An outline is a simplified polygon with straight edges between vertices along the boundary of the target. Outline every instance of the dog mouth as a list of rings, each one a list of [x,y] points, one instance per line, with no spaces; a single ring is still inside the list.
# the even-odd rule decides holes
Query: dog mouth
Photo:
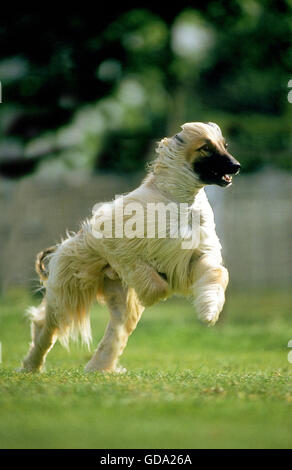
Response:
[[[232,171],[233,170],[229,168],[229,172],[223,173],[223,175],[221,171],[215,170],[212,171],[212,178],[215,184],[216,184],[225,188],[232,185],[232,177],[238,175],[239,171],[240,171],[238,167]]]
[[[220,175],[216,172],[214,172],[214,176],[222,181],[222,185],[227,186],[231,185],[232,183],[232,179],[235,174],[228,174]]]
[[[224,156],[215,154],[208,157],[204,157],[200,158],[193,163],[193,170],[199,177],[201,181],[205,184],[215,184],[222,187],[226,187],[232,184],[233,177],[239,173],[240,169],[240,163],[231,156]]]
[[[222,176],[222,179],[229,184],[230,183],[232,182],[232,175],[226,174]]]
[[[221,172],[213,170],[210,175],[209,178],[210,183],[216,184],[225,188],[232,185],[232,177],[238,175],[239,171],[239,170],[233,171],[235,172],[224,173],[222,174]]]

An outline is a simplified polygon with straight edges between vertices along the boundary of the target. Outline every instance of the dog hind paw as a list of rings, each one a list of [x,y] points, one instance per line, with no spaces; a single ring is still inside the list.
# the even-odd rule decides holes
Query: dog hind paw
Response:
[[[87,373],[95,372],[110,373],[116,373],[120,374],[128,372],[126,371],[128,370],[120,365],[113,368],[106,368],[101,366],[95,365],[93,365],[89,363],[89,364],[86,365],[84,371]]]

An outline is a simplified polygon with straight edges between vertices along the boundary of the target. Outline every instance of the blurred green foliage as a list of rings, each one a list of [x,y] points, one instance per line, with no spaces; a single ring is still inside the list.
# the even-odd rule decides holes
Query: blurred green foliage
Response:
[[[48,11],[29,13],[18,10],[10,14],[3,14],[0,20],[0,78],[2,85],[2,103],[0,107],[0,162],[8,162],[8,176],[12,176],[18,163],[23,164],[17,176],[36,170],[51,173],[79,169],[127,172],[141,170],[152,153],[155,142],[162,137],[177,132],[179,125],[186,121],[215,121],[220,125],[230,142],[230,149],[242,163],[244,171],[251,171],[268,164],[291,170],[291,149],[292,106],[288,101],[288,82],[292,77],[292,0],[234,0],[225,2],[194,2],[192,8],[183,6],[166,8],[158,5],[148,9],[130,8],[112,12],[105,6],[101,15],[91,14],[86,10],[79,13],[68,11],[65,16]]]

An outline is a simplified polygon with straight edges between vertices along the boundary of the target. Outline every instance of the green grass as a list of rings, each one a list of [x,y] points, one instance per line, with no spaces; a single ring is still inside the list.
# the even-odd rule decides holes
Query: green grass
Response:
[[[130,339],[121,362],[130,371],[123,375],[94,373],[85,375],[82,369],[92,354],[78,344],[72,344],[70,354],[57,344],[48,356],[46,373],[40,374],[19,374],[14,371],[27,349],[29,341],[29,325],[23,315],[24,310],[31,301],[28,295],[16,292],[11,293],[0,301],[0,337],[3,361],[0,367],[0,448],[255,448],[292,448],[292,400],[292,365],[288,361],[288,341],[292,338],[291,293],[270,291],[249,293],[229,292],[226,307],[221,320],[214,328],[207,328],[197,321],[193,307],[185,299],[177,299],[160,304],[145,311],[137,330]],[[106,309],[96,306],[91,313],[95,344],[101,338],[107,319]]]

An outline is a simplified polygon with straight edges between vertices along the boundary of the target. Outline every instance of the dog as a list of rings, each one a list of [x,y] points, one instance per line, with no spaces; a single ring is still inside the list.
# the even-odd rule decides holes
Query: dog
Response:
[[[239,173],[240,163],[228,152],[226,142],[218,125],[214,123],[191,122],[181,126],[181,131],[173,137],[161,139],[156,149],[157,157],[150,165],[146,176],[137,189],[110,202],[99,205],[94,209],[92,217],[84,222],[79,232],[69,236],[59,244],[39,254],[36,263],[36,268],[45,287],[45,295],[39,307],[30,308],[32,342],[29,351],[22,364],[22,371],[41,371],[47,355],[57,339],[66,347],[70,337],[76,338],[80,334],[85,343],[90,344],[91,338],[89,311],[92,303],[96,299],[109,308],[110,318],[105,333],[92,358],[85,367],[86,371],[124,372],[118,361],[145,308],[176,294],[191,297],[199,318],[208,325],[215,325],[225,301],[225,292],[229,278],[227,269],[223,266],[220,243],[216,233],[213,213],[204,190],[204,186],[214,184],[225,188],[231,185],[233,176]],[[183,207],[180,227],[175,229],[173,220],[167,219],[163,236],[155,229],[153,220],[145,230],[145,223],[148,219],[147,209],[158,204],[162,207]],[[105,236],[106,224],[112,230],[109,236]],[[128,228],[128,236],[121,235],[121,230]],[[131,216],[130,208],[136,207],[135,216]],[[187,248],[182,244],[192,236]],[[198,222],[190,225],[190,217]]]

